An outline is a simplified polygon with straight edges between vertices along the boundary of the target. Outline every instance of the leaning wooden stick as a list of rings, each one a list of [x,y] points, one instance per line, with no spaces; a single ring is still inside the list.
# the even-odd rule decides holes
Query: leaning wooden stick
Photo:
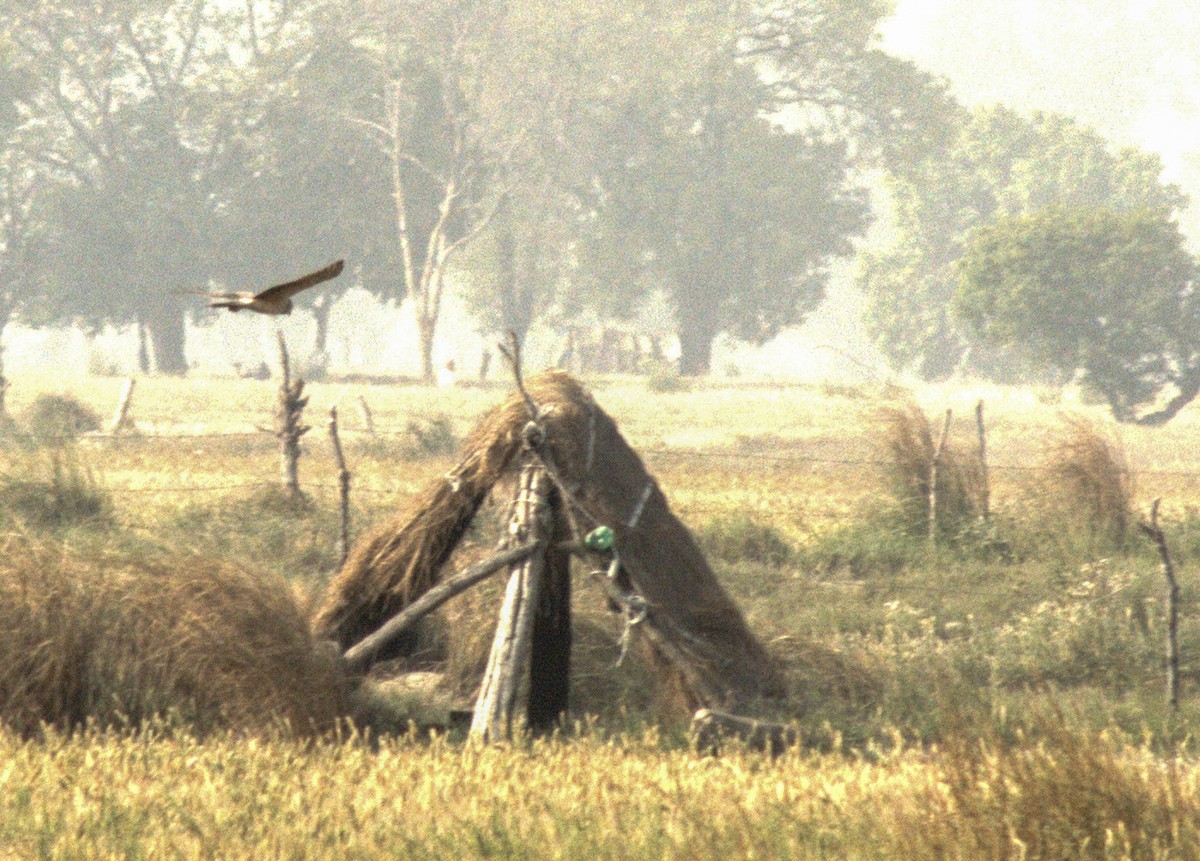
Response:
[[[335,459],[339,472],[340,527],[337,548],[339,564],[344,563],[349,550],[350,514],[350,491],[351,475],[348,469],[339,435],[337,405],[330,407],[330,416],[328,427]]]
[[[363,671],[381,650],[393,639],[409,629],[418,621],[441,606],[452,598],[501,569],[524,560],[541,546],[535,542],[530,542],[495,555],[436,585],[370,635],[346,651],[343,660],[348,669],[353,672]]]
[[[117,409],[110,426],[110,434],[115,436],[130,423],[128,415],[136,382],[135,378],[129,377],[124,385]]]
[[[1180,598],[1180,590],[1164,534],[1158,522],[1158,513],[1161,500],[1156,498],[1152,503],[1149,523],[1140,523],[1140,529],[1155,542],[1160,555],[1163,573],[1168,585],[1167,604],[1168,620],[1166,648],[1167,656],[1167,693],[1168,703],[1172,710],[1178,709],[1179,667],[1180,661],[1178,643],[1178,606]]]
[[[940,437],[934,450],[930,467],[928,513],[928,537],[931,542],[937,540],[937,530],[939,482],[939,471],[952,420],[952,410],[947,409]]]

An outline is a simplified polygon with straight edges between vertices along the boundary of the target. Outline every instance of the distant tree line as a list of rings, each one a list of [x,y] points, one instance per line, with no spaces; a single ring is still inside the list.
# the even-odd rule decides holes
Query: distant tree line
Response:
[[[136,325],[143,338],[143,362],[167,373],[185,373],[184,326],[195,309],[183,288],[255,286],[345,256],[351,275],[307,297],[322,343],[335,291],[357,284],[383,300],[408,301],[416,318],[423,375],[432,379],[432,349],[448,278],[457,278],[483,324],[523,336],[536,319],[630,318],[649,294],[660,292],[674,313],[684,375],[708,371],[714,338],[723,333],[759,343],[803,319],[822,300],[832,259],[852,254],[871,217],[864,178],[882,175],[895,209],[896,241],[863,253],[860,282],[869,299],[869,328],[894,363],[933,380],[963,370],[1000,379],[1081,379],[1105,395],[1119,419],[1163,419],[1200,392],[1192,264],[1175,224],[1187,201],[1146,152],[1119,150],[1069,118],[962,108],[939,81],[879,48],[878,26],[892,11],[887,0],[654,0],[251,0],[104,0],[96,3],[0,1],[0,322]]]
[[[146,359],[163,372],[185,372],[183,327],[192,307],[180,288],[258,285],[268,273],[291,274],[340,255],[353,262],[353,282],[384,299],[412,301],[426,377],[448,273],[462,270],[480,317],[523,335],[536,317],[590,309],[603,318],[629,316],[649,290],[662,290],[676,312],[684,373],[707,371],[714,337],[723,331],[758,341],[803,318],[821,299],[830,258],[847,253],[869,218],[865,197],[852,178],[867,162],[921,149],[947,100],[941,85],[877,48],[874,33],[889,4],[824,1],[768,3],[491,0],[259,0],[243,4],[176,0],[22,3],[0,1],[1,204],[6,232],[0,246],[0,325],[17,315],[30,323],[136,324],[145,335]],[[331,293],[308,297],[322,327]]]

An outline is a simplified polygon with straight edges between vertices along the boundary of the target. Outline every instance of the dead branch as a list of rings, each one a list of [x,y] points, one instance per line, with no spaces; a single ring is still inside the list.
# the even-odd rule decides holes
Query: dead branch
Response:
[[[505,567],[522,561],[541,546],[536,542],[529,542],[490,557],[441,582],[393,617],[373,633],[346,651],[343,662],[351,672],[359,672],[365,670],[377,654],[393,639],[411,628],[415,623],[459,594]]]
[[[1156,498],[1151,505],[1149,522],[1141,522],[1140,529],[1156,544],[1161,560],[1161,569],[1168,584],[1167,601],[1168,621],[1166,646],[1167,658],[1167,696],[1170,707],[1174,710],[1178,708],[1179,668],[1180,660],[1178,644],[1178,606],[1180,598],[1180,589],[1164,534],[1158,522],[1158,515],[1161,499]]]

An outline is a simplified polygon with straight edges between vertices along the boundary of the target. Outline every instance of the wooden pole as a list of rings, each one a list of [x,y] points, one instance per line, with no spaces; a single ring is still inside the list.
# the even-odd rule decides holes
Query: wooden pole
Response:
[[[937,529],[939,481],[939,471],[952,419],[952,410],[947,409],[940,436],[934,451],[930,466],[928,514],[928,539],[932,542],[936,541],[937,535]]]
[[[532,634],[531,659],[529,677],[530,690],[526,717],[529,730],[536,734],[548,733],[559,727],[569,708],[570,676],[572,642],[571,609],[572,589],[570,564],[572,552],[578,545],[570,541],[571,529],[562,500],[556,491],[549,496],[553,520],[553,532],[545,553],[545,571]]]
[[[340,530],[336,548],[340,564],[344,562],[349,551],[350,537],[350,491],[351,475],[347,466],[338,430],[337,405],[330,407],[330,416],[328,427],[336,463],[338,467],[340,514]]]
[[[978,451],[981,481],[981,493],[980,497],[981,511],[981,519],[987,521],[990,517],[990,488],[986,446],[986,431],[984,419],[984,402],[981,398],[977,403],[975,411],[978,440]]]
[[[525,543],[495,555],[438,584],[390,619],[373,633],[346,651],[344,661],[348,669],[353,672],[365,670],[380,651],[396,637],[408,630],[418,621],[444,604],[452,598],[505,567],[522,561],[541,548],[538,543]]]
[[[311,429],[301,424],[303,410],[309,399],[303,395],[304,382],[301,378],[291,381],[289,357],[283,333],[280,329],[277,334],[280,357],[281,379],[277,409],[277,425],[276,434],[280,440],[281,450],[281,482],[286,491],[294,498],[299,498],[301,494],[298,476],[298,461],[301,454],[300,438]]]
[[[128,424],[128,415],[136,382],[135,378],[131,377],[126,380],[121,394],[116,412],[110,425],[110,435],[116,435]]]
[[[527,703],[528,674],[534,621],[545,563],[545,553],[535,552],[512,569],[487,665],[475,707],[470,732],[471,737],[483,742],[496,742],[510,738],[519,702],[524,694]],[[550,481],[541,465],[531,461],[522,469],[507,538],[514,542],[545,542],[551,527],[549,505]]]
[[[1158,513],[1161,500],[1156,498],[1152,503],[1149,523],[1142,522],[1141,530],[1154,541],[1159,552],[1162,571],[1167,582],[1167,606],[1168,618],[1166,648],[1167,668],[1167,697],[1170,708],[1174,711],[1178,709],[1179,695],[1179,667],[1180,661],[1178,643],[1178,607],[1180,596],[1180,590],[1164,534],[1158,522]]]
[[[364,426],[368,433],[373,436],[377,433],[372,412],[365,398],[361,394],[357,396],[357,402]]]

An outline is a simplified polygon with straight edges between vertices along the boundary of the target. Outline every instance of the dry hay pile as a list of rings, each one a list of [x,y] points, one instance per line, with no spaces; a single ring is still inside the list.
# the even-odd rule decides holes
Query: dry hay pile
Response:
[[[877,415],[876,428],[877,440],[884,452],[883,468],[886,480],[907,528],[917,534],[927,531],[929,518],[931,466],[938,446],[934,428],[921,408],[910,400],[897,406],[881,409]],[[965,523],[975,519],[981,510],[982,494],[981,470],[977,455],[964,451],[950,435],[939,461],[937,526],[942,532],[952,532]]]
[[[284,724],[303,734],[332,727],[343,711],[344,680],[333,655],[317,651],[306,618],[285,581],[205,559],[152,558],[94,554],[84,558],[58,546],[38,545],[25,538],[9,536],[0,556],[0,656],[0,722],[23,734],[35,734],[43,724],[67,729],[88,723],[101,726],[136,726],[157,717],[200,731],[229,727],[252,729]]]
[[[1126,541],[1133,518],[1132,509],[1134,492],[1133,475],[1119,440],[1099,425],[1078,417],[1062,416],[1062,430],[1049,438],[1043,448],[1038,486],[1036,490],[1043,516],[1103,549],[1114,549],[1122,546]]]
[[[545,439],[538,451],[570,497],[568,506],[580,532],[601,524],[613,528],[626,582],[645,598],[651,610],[640,642],[666,689],[673,689],[686,710],[702,706],[742,708],[761,698],[783,695],[783,680],[761,644],[748,629],[741,613],[720,585],[688,530],[670,511],[666,499],[636,453],[621,436],[616,425],[575,379],[553,370],[528,381],[527,391],[541,411]],[[522,432],[531,417],[522,396],[515,394],[483,418],[465,442],[459,466],[417,496],[411,505],[359,541],[331,586],[313,624],[317,632],[346,648],[371,632],[437,581],[439,572],[490,491],[515,462],[522,449]]]

